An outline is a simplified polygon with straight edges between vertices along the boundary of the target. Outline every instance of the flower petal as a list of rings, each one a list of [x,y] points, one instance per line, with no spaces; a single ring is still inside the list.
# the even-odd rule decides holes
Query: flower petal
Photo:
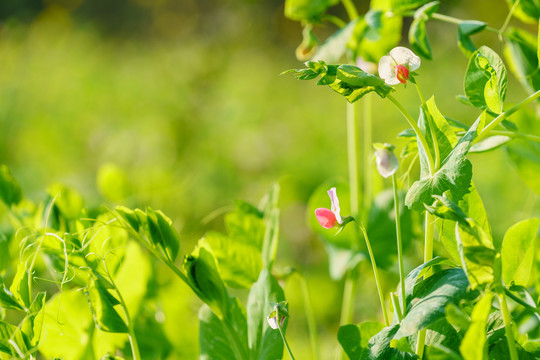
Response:
[[[398,46],[392,49],[389,54],[395,61],[398,64],[402,65],[407,66],[410,71],[413,71],[419,68],[421,64],[421,58],[416,55],[408,48]]]
[[[340,211],[339,200],[337,196],[336,188],[334,187],[327,191],[331,201],[331,210],[335,215],[335,217],[338,223],[341,224],[342,220],[340,215]]]
[[[317,220],[322,227],[329,229],[334,227],[335,226],[337,221],[335,213],[331,210],[324,208],[319,208],[315,210],[315,213]]]
[[[399,166],[399,162],[395,154],[391,151],[387,149],[380,149],[375,152],[377,167],[378,172],[385,178],[392,176],[397,170]]]
[[[386,56],[381,57],[378,67],[379,76],[389,85],[395,85],[399,83],[399,81],[396,76],[395,68],[396,64],[394,60],[391,56],[386,55]]]

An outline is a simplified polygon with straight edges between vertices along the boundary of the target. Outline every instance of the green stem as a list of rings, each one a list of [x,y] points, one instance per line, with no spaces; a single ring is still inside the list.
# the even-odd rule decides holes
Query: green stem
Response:
[[[512,320],[508,308],[504,292],[499,293],[499,299],[503,315],[503,319],[505,327],[506,333],[506,337],[508,344],[510,355],[511,360],[517,360],[519,359],[516,347],[511,324]]]
[[[399,322],[401,323],[402,319],[403,319],[403,315],[400,304],[399,305],[399,300],[397,300],[397,296],[396,293],[391,293],[391,298],[392,304],[394,308]]]
[[[387,97],[398,109],[406,119],[415,132],[419,140],[425,151],[428,161],[430,174],[434,174],[435,170],[435,164],[430,150],[426,140],[422,132],[412,117],[398,101],[391,95],[387,95]]]
[[[419,332],[418,336],[416,352],[420,360],[424,359],[423,358],[424,348],[426,336],[426,329],[424,329]]]
[[[399,265],[400,284],[401,290],[401,312],[403,316],[406,314],[407,307],[406,303],[405,282],[405,275],[403,258],[402,241],[401,227],[400,223],[399,198],[397,183],[397,177],[395,172],[392,176],[394,194],[395,210],[396,228],[397,242],[397,246]]]
[[[286,339],[283,333],[281,325],[279,319],[278,319],[277,323],[280,334],[283,340],[285,346],[291,359],[294,360],[296,360],[295,359],[290,348]]]
[[[324,21],[327,21],[335,25],[340,28],[342,28],[346,26],[347,25],[345,21],[338,17],[330,14],[327,14],[322,17],[323,22]]]
[[[464,20],[449,16],[437,13],[433,13],[431,18],[441,21],[454,24],[459,25],[464,22]],[[500,34],[499,30],[492,27],[486,26],[485,30],[498,34]]]
[[[363,193],[363,221],[367,221],[368,212],[367,209],[371,208],[372,198],[372,183],[371,160],[372,134],[372,96],[369,94],[365,96],[364,105],[363,130],[363,178],[364,182]]]
[[[494,119],[486,126],[483,129],[473,142],[473,144],[478,142],[486,136],[497,126],[505,119],[514,113],[530,103],[536,99],[540,97],[540,90],[538,90],[508,110],[504,112],[499,115]]]
[[[520,0],[517,0],[513,5],[510,10],[500,30],[498,30],[499,32],[499,34],[503,34],[507,27],[511,18],[512,18],[514,12],[520,2]]]
[[[433,244],[434,224],[433,226],[434,219],[433,215],[426,211],[425,218],[425,234],[424,257],[424,263],[426,263],[433,258]],[[426,329],[420,331],[418,335],[417,350],[417,355],[422,359],[423,354],[426,335]]]
[[[356,271],[350,270],[347,274],[345,281],[343,294],[342,305],[342,309],[340,321],[340,325],[344,325],[352,323],[354,312],[354,306],[356,291],[356,281],[357,283]]]
[[[301,289],[303,296],[305,311],[305,313],[308,325],[308,328],[312,350],[312,358],[316,360],[320,359],[319,345],[319,341],[317,331],[316,323],[314,313],[311,306],[309,291],[306,280],[301,274],[297,272],[298,277],[300,282]]]
[[[347,103],[347,141],[348,159],[349,177],[350,197],[351,215],[355,218],[357,218],[359,213],[359,185],[358,162],[358,142],[357,138],[358,130],[358,123],[356,117],[356,104]]]
[[[386,309],[384,298],[378,273],[378,270],[373,252],[370,243],[367,233],[364,227],[359,225],[359,227],[363,233],[368,251],[371,261],[373,269],[376,284],[379,296],[385,324],[386,327],[390,324],[389,322],[388,315]]]
[[[351,21],[355,20],[359,16],[357,10],[355,6],[351,0],[341,0],[342,3]]]

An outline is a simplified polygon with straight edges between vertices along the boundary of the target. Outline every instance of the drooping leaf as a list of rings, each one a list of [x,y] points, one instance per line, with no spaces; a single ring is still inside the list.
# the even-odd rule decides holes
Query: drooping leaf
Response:
[[[226,312],[229,297],[227,291],[219,273],[218,265],[215,257],[211,250],[202,241],[189,256],[185,257],[183,266],[188,278],[189,284],[202,301],[204,301],[221,320]]]
[[[432,60],[432,53],[426,30],[426,23],[438,9],[439,1],[433,1],[416,10],[413,21],[410,27],[408,37],[409,35],[409,42],[413,50],[420,56],[429,60]]]
[[[341,326],[338,332],[338,340],[350,360],[356,360],[365,359],[369,354],[369,340],[384,328],[384,324],[377,322],[364,322],[354,326],[353,324]]]
[[[20,186],[16,180],[11,173],[9,169],[6,165],[0,165],[0,198],[8,207],[19,203],[22,199],[22,190]]]
[[[432,275],[415,286],[412,299],[407,303],[407,314],[402,320],[400,329],[395,333],[394,338],[397,339],[412,335],[445,317],[445,308],[448,303],[459,301],[466,292],[469,283],[463,270],[458,268],[439,271]]]
[[[469,57],[477,50],[470,37],[475,34],[482,32],[486,28],[487,24],[480,21],[470,20],[468,21],[462,21],[458,26],[458,46],[467,57]]]
[[[199,335],[200,355],[202,359],[211,359],[222,360],[247,358],[248,351],[247,344],[247,327],[245,310],[238,299],[231,300],[227,318],[223,320],[219,319],[208,306],[204,305],[199,312],[200,327],[199,328]]]
[[[469,101],[475,106],[481,109],[488,109],[493,112],[498,114],[502,112],[506,94],[507,80],[506,70],[502,61],[498,55],[492,50],[486,46],[482,46],[471,55],[465,78],[465,93]]]
[[[540,224],[540,220],[536,218],[532,218],[517,223],[508,229],[504,237],[501,254],[502,259],[502,276],[505,284],[514,284],[523,286],[527,286],[533,265],[534,257],[534,241]]]
[[[464,360],[480,360],[485,359],[486,328],[486,324],[491,308],[493,295],[487,291],[477,304],[475,305],[471,315],[471,323],[465,335],[459,348]]]
[[[119,305],[119,301],[106,289],[102,287],[100,283],[93,278],[91,278],[85,291],[96,326],[103,331],[115,333],[127,333],[128,329],[124,321],[115,308],[115,305]]]
[[[498,148],[512,140],[510,137],[502,135],[494,135],[487,138],[473,145],[468,153],[481,153],[490,151]]]
[[[340,0],[285,0],[285,16],[293,20],[301,21],[303,20],[309,22],[320,22],[320,19],[327,9],[333,5],[337,4]]]
[[[250,359],[265,360],[272,360],[281,358],[283,353],[283,342],[278,330],[271,329],[268,324],[266,318],[272,309],[274,304],[286,300],[283,291],[275,279],[267,269],[263,269],[260,274],[258,281],[252,287],[249,294],[247,303],[248,341],[251,356]],[[287,321],[286,319],[282,330],[286,331]]]

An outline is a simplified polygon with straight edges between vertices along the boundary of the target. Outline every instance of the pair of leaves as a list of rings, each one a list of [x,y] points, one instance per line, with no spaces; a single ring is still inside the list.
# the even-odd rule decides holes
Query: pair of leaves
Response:
[[[180,245],[180,238],[170,219],[164,213],[159,210],[156,211],[148,207],[145,212],[139,209],[132,210],[123,206],[116,207],[116,212],[127,224],[135,232],[144,234],[147,242],[146,245],[160,251],[170,262],[174,262],[178,253]]]
[[[394,90],[393,88],[385,84],[381,78],[367,73],[355,66],[349,65],[328,65],[323,61],[314,62],[309,61],[304,64],[308,67],[304,69],[299,69],[289,70],[283,73],[292,73],[298,80],[311,80],[320,77],[316,85],[327,85],[335,91],[343,96],[351,103],[355,102],[368,93],[372,92],[376,92],[379,96],[384,97]]]
[[[464,84],[466,97],[472,105],[483,110],[488,110],[496,114],[500,114],[503,110],[503,104],[506,95],[507,81],[507,76],[504,64],[498,55],[492,50],[485,46],[483,46],[471,55],[466,74]]]

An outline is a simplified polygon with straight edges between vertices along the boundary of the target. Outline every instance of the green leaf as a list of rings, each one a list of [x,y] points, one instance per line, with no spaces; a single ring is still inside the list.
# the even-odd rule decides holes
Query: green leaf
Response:
[[[383,329],[369,340],[369,355],[368,359],[380,359],[407,360],[418,359],[417,354],[403,352],[398,349],[391,346],[394,339],[394,336],[399,329],[400,324],[395,324]]]
[[[9,207],[15,204],[18,204],[22,199],[22,191],[20,186],[9,170],[9,168],[5,165],[0,165],[0,199]]]
[[[136,215],[134,211],[124,206],[119,206],[115,208],[115,210],[120,216],[134,231],[138,233],[139,232],[140,224],[138,220],[138,216]]]
[[[490,151],[498,148],[512,140],[512,138],[507,136],[499,135],[495,135],[487,138],[473,145],[468,153],[481,153]]]
[[[43,309],[45,304],[46,293],[41,291],[35,298],[27,313],[27,315],[24,319],[22,323],[22,330],[24,334],[28,337],[31,347],[36,347],[39,343],[41,336],[43,324],[44,313]]]
[[[354,66],[350,65],[327,65],[322,61],[317,62],[307,62],[308,69],[300,69],[286,71],[294,74],[294,76],[301,80],[312,79],[318,76],[312,76],[316,73],[321,77],[317,84],[320,85],[327,85],[336,92],[342,95],[351,103],[357,101],[366,94],[372,92],[376,92],[379,96],[384,97],[394,90],[393,88],[385,84],[383,80],[376,76],[369,74]]]
[[[397,339],[412,335],[436,322],[438,320],[445,317],[445,307],[450,303],[459,301],[466,292],[469,283],[463,270],[458,268],[439,271],[416,285],[414,289],[413,297],[407,304],[407,314],[402,320],[400,329],[395,333],[394,338]]]
[[[3,282],[3,281],[0,277],[0,307],[1,307],[5,309],[11,309],[24,311],[25,307],[19,303],[19,301],[10,290],[8,290]]]
[[[365,358],[369,353],[368,344],[369,346],[369,340],[384,328],[384,324],[375,321],[365,322],[355,325],[352,324],[341,326],[339,329],[337,337],[339,342],[346,353],[350,360],[359,360]]]
[[[190,285],[201,300],[205,302],[221,320],[226,312],[229,296],[220,275],[216,259],[211,250],[205,246],[204,242],[200,242],[193,252],[189,255],[185,257],[183,265],[185,271]]]
[[[425,205],[431,205],[433,202],[432,195],[441,195],[447,191],[451,193],[453,199],[457,201],[467,194],[471,185],[472,171],[472,165],[466,158],[467,153],[472,145],[472,141],[476,138],[477,132],[481,130],[485,121],[485,113],[482,114],[442,162],[439,170],[432,175],[417,181],[412,185],[408,192],[404,203],[411,209],[419,211],[423,210]]]
[[[199,314],[200,325],[199,330],[200,357],[204,359],[209,359],[224,360],[245,358],[248,351],[247,346],[247,327],[245,310],[240,302],[236,298],[230,301],[227,318],[223,320],[219,319],[209,307],[205,305],[200,309]],[[236,337],[239,341],[232,340],[232,336]],[[232,335],[230,329],[233,329],[234,333]]]
[[[502,61],[498,55],[492,50],[484,45],[471,55],[465,78],[464,86],[466,95],[469,101],[475,106],[481,109],[488,109],[498,114],[502,112],[504,99],[506,95],[507,79],[506,70]]]
[[[12,358],[28,358],[29,352],[30,343],[27,337],[18,327],[8,323],[0,321],[0,351],[8,354],[12,356]],[[13,345],[14,343],[16,347]]]
[[[253,246],[261,252],[265,236],[266,228],[264,219],[264,215],[257,208],[250,204],[243,202],[236,202],[236,207],[235,211],[228,213],[225,217],[225,224],[227,231],[229,237],[235,242]]]
[[[45,305],[44,314],[43,331],[44,335],[40,342],[39,351],[47,358],[52,359],[56,358],[69,359],[95,359],[92,353],[92,339],[95,327],[92,319],[92,315],[89,309],[88,303],[81,291],[71,290],[65,290],[54,295]]]
[[[429,0],[391,0],[391,7],[392,11],[399,14],[399,13],[403,13],[408,11],[413,10],[429,2]]]
[[[260,274],[258,281],[252,287],[248,296],[247,309],[248,333],[248,342],[251,356],[250,359],[265,360],[273,360],[282,358],[283,350],[283,343],[279,331],[271,329],[268,324],[266,318],[269,313],[272,309],[274,304],[286,300],[283,291],[276,280],[267,269],[263,269]],[[287,320],[285,320],[284,327],[284,332],[287,325]]]
[[[156,247],[161,247],[164,252],[171,262],[174,262],[178,253],[180,244],[180,239],[178,233],[174,228],[171,220],[159,210],[155,211],[148,207],[146,211],[147,217],[148,227],[150,231],[150,238]]]
[[[308,22],[319,22],[322,16],[328,8],[338,3],[340,0],[285,0],[285,16],[293,20],[299,21],[304,20]]]
[[[456,305],[450,302],[445,308],[446,316],[446,320],[455,327],[460,330],[466,331],[470,325],[471,321],[470,317],[465,313]]]
[[[59,210],[63,218],[69,221],[78,220],[84,208],[84,201],[81,194],[74,189],[66,186],[62,184],[56,183],[58,184],[53,184],[48,187],[47,192],[52,199],[54,199],[54,203],[55,207]]]
[[[25,262],[20,262],[17,267],[17,271],[10,287],[10,290],[14,297],[20,305],[24,305],[25,308],[29,308],[32,302],[31,295],[29,288],[29,276],[28,272],[25,267],[26,266]]]
[[[419,277],[425,274],[428,270],[433,268],[435,266],[456,266],[450,260],[443,257],[437,256],[429,261],[418,266],[407,274],[405,281],[405,291],[408,304],[412,299],[413,293]],[[400,298],[401,300],[401,294],[399,294]]]
[[[255,246],[236,241],[225,235],[215,232],[206,233],[203,239],[204,246],[212,249],[212,251],[219,265],[220,276],[225,281],[228,286],[238,288],[249,288],[257,279],[262,268],[262,262],[260,252]]]
[[[501,254],[502,260],[502,274],[505,284],[514,284],[523,286],[527,286],[529,281],[533,265],[534,257],[534,241],[540,224],[540,220],[536,218],[532,218],[517,223],[508,229],[504,237]]]
[[[491,293],[487,292],[474,307],[471,316],[471,323],[465,335],[459,348],[464,360],[481,360],[485,359],[486,327],[487,320],[491,309],[492,299],[493,295]]]
[[[539,21],[540,15],[540,3],[536,0],[519,0],[519,4],[517,6],[514,10],[513,15],[522,21],[526,23],[534,23]],[[517,0],[506,0],[506,1],[510,10],[514,7]]]
[[[470,20],[468,21],[462,21],[458,26],[458,46],[467,57],[469,57],[477,50],[470,37],[475,34],[482,32],[486,28],[487,24],[483,22],[479,21]]]
[[[426,23],[438,9],[439,1],[433,1],[416,10],[413,21],[410,27],[408,37],[409,35],[409,42],[414,52],[415,52],[422,57],[431,60],[432,58],[432,51],[428,39],[426,29]]]
[[[101,284],[93,278],[91,278],[85,291],[96,326],[102,331],[116,333],[127,333],[128,329],[124,321],[120,316],[114,306],[119,304],[119,302],[108,290],[101,286]]]
[[[431,345],[426,347],[427,358],[431,360],[463,360],[460,356],[450,349],[444,346],[440,345]]]
[[[510,69],[523,85],[527,89],[531,92],[540,89],[540,75],[538,49],[538,37],[524,30],[510,27],[505,34],[506,41],[505,43],[504,54],[509,65]]]

